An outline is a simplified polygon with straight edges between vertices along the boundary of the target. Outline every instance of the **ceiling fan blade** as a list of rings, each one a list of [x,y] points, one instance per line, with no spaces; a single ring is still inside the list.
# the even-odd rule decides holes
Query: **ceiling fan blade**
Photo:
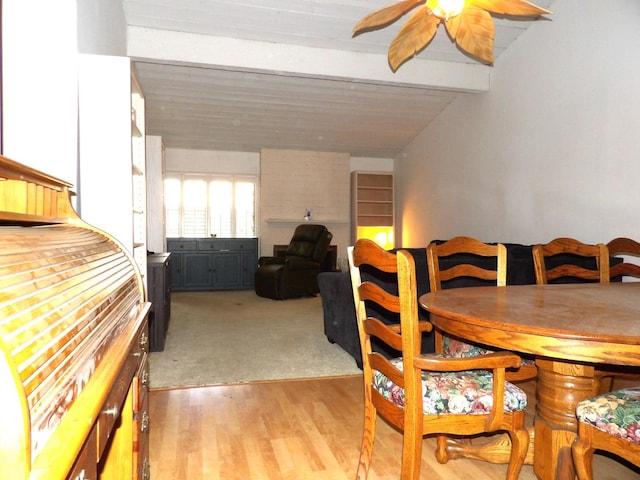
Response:
[[[414,13],[401,29],[390,45],[388,56],[390,66],[394,72],[406,61],[411,58],[418,52],[425,48],[431,41],[435,35],[441,20],[436,16],[431,14],[428,9],[423,7]]]
[[[494,61],[493,51],[494,39],[494,27],[493,20],[490,14],[486,11],[473,5],[467,4],[461,14],[446,21],[445,26],[449,35],[456,43],[458,47],[470,55],[488,64],[492,65]]]
[[[469,0],[469,3],[475,6],[494,13],[515,16],[535,16],[552,13],[550,11],[528,2],[524,0]]]
[[[419,4],[424,2],[424,0],[405,0],[395,4],[376,11],[362,18],[353,29],[353,36],[369,31],[382,28],[392,23]]]

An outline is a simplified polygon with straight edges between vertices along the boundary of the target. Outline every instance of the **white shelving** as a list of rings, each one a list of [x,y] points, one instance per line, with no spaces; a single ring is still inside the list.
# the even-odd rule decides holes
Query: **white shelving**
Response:
[[[381,243],[388,247],[392,243],[394,223],[394,181],[393,174],[389,172],[370,172],[354,171],[351,175],[352,215],[352,241],[361,238],[368,238],[384,232],[385,240]]]
[[[143,275],[147,273],[147,245],[146,194],[146,153],[145,130],[145,99],[132,69],[131,80],[131,139],[132,189],[132,200],[133,256]]]

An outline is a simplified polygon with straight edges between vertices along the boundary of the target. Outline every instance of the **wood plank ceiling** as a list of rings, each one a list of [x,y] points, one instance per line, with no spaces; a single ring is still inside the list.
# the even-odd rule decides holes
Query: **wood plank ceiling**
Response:
[[[384,0],[122,0],[128,27],[128,54],[132,57],[146,100],[147,134],[162,136],[166,148],[257,152],[262,148],[295,149],[345,152],[361,157],[393,158],[437,115],[461,92],[486,92],[491,67],[483,66],[465,56],[450,42],[442,25],[431,45],[393,75],[386,62],[387,48],[405,19],[385,29],[352,38],[352,28],[361,17],[392,2]],[[495,54],[498,63],[500,55],[532,22],[496,19]],[[547,8],[552,0],[543,0],[535,3]]]

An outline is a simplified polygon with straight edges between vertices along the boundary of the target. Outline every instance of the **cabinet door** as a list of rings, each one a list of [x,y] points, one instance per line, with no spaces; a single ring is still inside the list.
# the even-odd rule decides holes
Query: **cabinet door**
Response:
[[[183,286],[187,289],[191,288],[198,289],[203,289],[210,288],[212,284],[212,279],[210,261],[211,254],[207,253],[183,253]]]
[[[255,273],[257,269],[257,263],[258,259],[255,251],[253,252],[242,252],[242,286],[250,289],[254,287],[254,283]]]
[[[213,286],[217,289],[230,289],[239,287],[241,284],[241,254],[234,252],[226,252],[219,254],[212,254],[211,256],[213,263]]]
[[[165,292],[164,300],[165,316],[167,320],[167,329],[171,313],[171,294],[172,286],[173,270],[174,258],[172,254],[168,260],[168,265],[164,269],[165,278],[164,282]]]
[[[181,253],[172,252],[170,262],[170,280],[171,290],[181,290],[183,287],[183,254]]]

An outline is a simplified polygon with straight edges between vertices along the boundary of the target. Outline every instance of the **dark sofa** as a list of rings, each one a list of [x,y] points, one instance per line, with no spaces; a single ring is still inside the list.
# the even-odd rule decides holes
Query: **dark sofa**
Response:
[[[357,364],[361,368],[361,352],[350,276],[349,272],[323,272],[318,275],[317,279],[322,301],[324,320],[324,332],[330,342],[338,344],[354,358]],[[513,244],[504,243],[507,250],[507,284],[512,285],[535,284],[535,275],[532,251],[533,245]],[[426,257],[426,248],[404,248],[414,257],[416,268],[416,280],[418,297],[429,291],[429,278]],[[446,269],[460,262],[462,258],[471,263],[482,265],[486,268],[495,268],[495,259],[488,259],[465,254],[449,256],[440,260],[440,268]],[[387,290],[397,293],[395,276],[371,270],[361,271],[363,281],[369,280],[377,283]],[[549,267],[566,263],[578,264],[587,268],[596,269],[595,260],[571,255],[559,255],[550,259]],[[463,278],[453,280],[442,288],[453,288],[483,285],[481,280]],[[373,311],[368,307],[368,315],[378,318],[386,323],[398,323],[399,319],[386,311]],[[434,351],[433,333],[423,334],[422,351],[425,353]],[[391,351],[374,342],[372,348],[388,357],[397,356],[397,352]],[[424,309],[419,308],[421,319],[428,319],[428,314]],[[613,257],[610,265],[618,264],[622,259]],[[578,282],[582,280],[564,278],[564,282]]]

